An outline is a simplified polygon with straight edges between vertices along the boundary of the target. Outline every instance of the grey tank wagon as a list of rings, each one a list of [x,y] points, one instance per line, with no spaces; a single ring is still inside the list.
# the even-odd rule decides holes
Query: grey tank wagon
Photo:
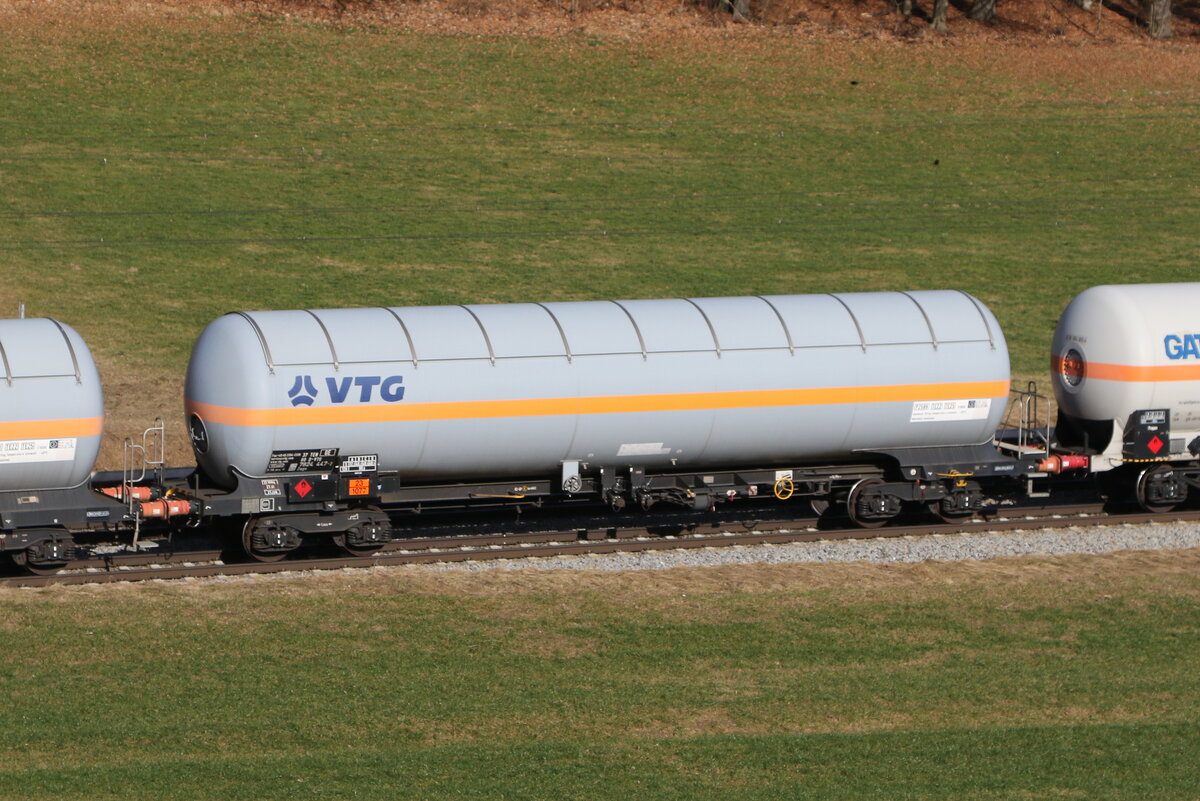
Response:
[[[1014,480],[1034,468],[999,453],[991,444],[1009,393],[1009,359],[1001,327],[983,303],[959,291],[909,292],[233,313],[214,321],[199,337],[187,372],[186,409],[198,465],[210,482],[225,492],[208,496],[206,512],[252,514],[248,546],[262,555],[293,549],[307,532],[298,515],[325,507],[328,528],[369,549],[381,539],[388,514],[344,506],[358,492],[375,507],[431,508],[496,502],[601,500],[615,509],[664,502],[696,508],[759,494],[813,499],[818,506],[847,502],[861,524],[887,522],[909,501],[931,504],[945,514],[968,514],[983,501],[978,482],[945,477],[993,475]]]

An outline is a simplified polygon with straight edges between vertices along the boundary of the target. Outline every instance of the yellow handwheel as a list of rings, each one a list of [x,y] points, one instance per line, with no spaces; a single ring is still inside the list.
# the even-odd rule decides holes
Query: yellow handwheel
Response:
[[[787,500],[794,494],[795,488],[795,482],[790,478],[780,478],[775,483],[773,488],[775,497],[780,500]]]

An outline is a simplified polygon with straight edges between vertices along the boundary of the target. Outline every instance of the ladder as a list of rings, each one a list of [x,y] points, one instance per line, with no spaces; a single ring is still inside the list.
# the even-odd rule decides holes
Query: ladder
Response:
[[[132,548],[136,553],[139,547],[140,525],[142,518],[142,508],[139,501],[146,498],[137,498],[132,485],[145,481],[150,474],[155,483],[161,486],[165,464],[165,422],[160,416],[155,418],[153,425],[143,431],[140,442],[136,442],[130,437],[125,438],[123,445],[122,487],[129,515],[134,521]]]
[[[1048,398],[1038,392],[1036,382],[1031,380],[1024,391],[1011,391],[1009,404],[996,443],[998,448],[1017,458],[1025,458],[1049,455],[1051,441]],[[1026,474],[1026,495],[1031,498],[1042,498],[1051,495],[1048,491],[1034,489],[1034,480],[1048,477],[1046,472],[1033,472]]]

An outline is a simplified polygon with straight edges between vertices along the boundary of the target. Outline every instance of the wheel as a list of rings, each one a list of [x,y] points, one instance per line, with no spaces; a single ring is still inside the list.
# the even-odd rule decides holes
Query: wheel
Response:
[[[388,519],[381,509],[375,506],[367,506],[360,509],[361,518],[355,517],[361,521],[357,525],[332,535],[331,540],[342,552],[352,556],[367,556],[377,552],[392,539],[394,532]]]
[[[53,575],[67,566],[75,552],[75,545],[69,534],[62,529],[45,529],[41,530],[28,530],[28,534],[36,541],[25,549],[11,552],[10,557],[15,566],[23,572],[35,575]]]
[[[277,534],[278,529],[263,522],[258,518],[251,517],[246,522],[243,528],[242,539],[242,546],[244,554],[254,561],[266,563],[278,562],[285,558],[294,548],[282,549]]]
[[[974,516],[974,511],[956,512],[948,512],[944,510],[940,501],[935,500],[927,502],[926,507],[930,515],[937,520],[946,523],[955,523],[970,519]]]
[[[872,529],[882,527],[896,517],[898,509],[894,512],[883,504],[883,508],[878,508],[874,502],[872,496],[868,494],[870,490],[884,484],[883,480],[876,478],[867,478],[856,483],[851,490],[847,498],[846,505],[847,513],[851,521],[860,528]]]
[[[1174,468],[1168,464],[1158,464],[1141,471],[1136,483],[1135,494],[1138,505],[1144,510],[1151,513],[1164,513],[1176,509],[1187,498],[1187,486],[1176,476]]]
[[[32,575],[47,576],[56,574],[68,564],[68,560],[50,560],[38,558],[29,548],[25,550],[12,552],[9,556],[16,567],[22,571]]]
[[[366,543],[357,543],[353,541],[355,539],[351,532],[343,532],[332,535],[332,540],[337,547],[345,553],[352,556],[367,556],[375,553],[381,549],[385,543],[381,541]]]

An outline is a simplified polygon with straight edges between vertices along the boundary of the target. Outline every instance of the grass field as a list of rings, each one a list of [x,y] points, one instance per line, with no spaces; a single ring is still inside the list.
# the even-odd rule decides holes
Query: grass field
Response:
[[[936,565],[731,567],[634,574],[437,573],[398,569],[366,575],[190,585],[0,591],[0,690],[0,798],[181,798],[577,799],[980,798],[1195,799],[1200,793],[1200,676],[1193,667],[1200,644],[1200,552]]]
[[[108,389],[110,437],[132,435],[157,413],[177,417],[182,370],[195,335],[211,318],[232,309],[959,287],[987,301],[1006,325],[1018,377],[1039,377],[1058,310],[1078,290],[1098,282],[1192,280],[1200,193],[1200,58],[1171,48],[900,47],[841,39],[801,40],[766,32],[675,39],[442,37],[264,19],[126,16],[99,2],[88,17],[44,10],[0,18],[0,312],[56,316],[79,328],[100,358]],[[977,565],[733,569],[616,577],[390,574],[245,583],[0,592],[0,798],[826,799],[1199,798],[1198,554]]]
[[[1200,66],[1189,51],[1105,48],[958,50],[755,36],[627,41],[576,35],[554,40],[416,36],[385,29],[345,29],[277,21],[203,20],[97,22],[8,20],[0,76],[0,290],[14,313],[16,301],[73,323],[94,343],[110,372],[177,375],[200,328],[220,312],[239,309],[959,287],[992,304],[1012,340],[1016,373],[1040,376],[1056,313],[1075,292],[1097,282],[1191,279],[1200,188],[1195,132],[1200,122]]]
[[[105,464],[118,466],[120,438],[138,433],[159,413],[176,424],[186,355],[203,325],[228,310],[957,287],[991,304],[1007,330],[1019,383],[1044,375],[1046,348],[1059,310],[1077,290],[1102,282],[1187,280],[1193,277],[1200,183],[1196,144],[1200,63],[1190,52],[1116,47],[957,49],[791,39],[770,34],[629,40],[572,35],[556,39],[444,37],[277,21],[56,16],[7,18],[0,75],[0,291],[11,315],[22,300],[31,314],[56,316],[76,326],[93,345],[109,388]],[[172,462],[189,461],[182,425],[170,436]]]

